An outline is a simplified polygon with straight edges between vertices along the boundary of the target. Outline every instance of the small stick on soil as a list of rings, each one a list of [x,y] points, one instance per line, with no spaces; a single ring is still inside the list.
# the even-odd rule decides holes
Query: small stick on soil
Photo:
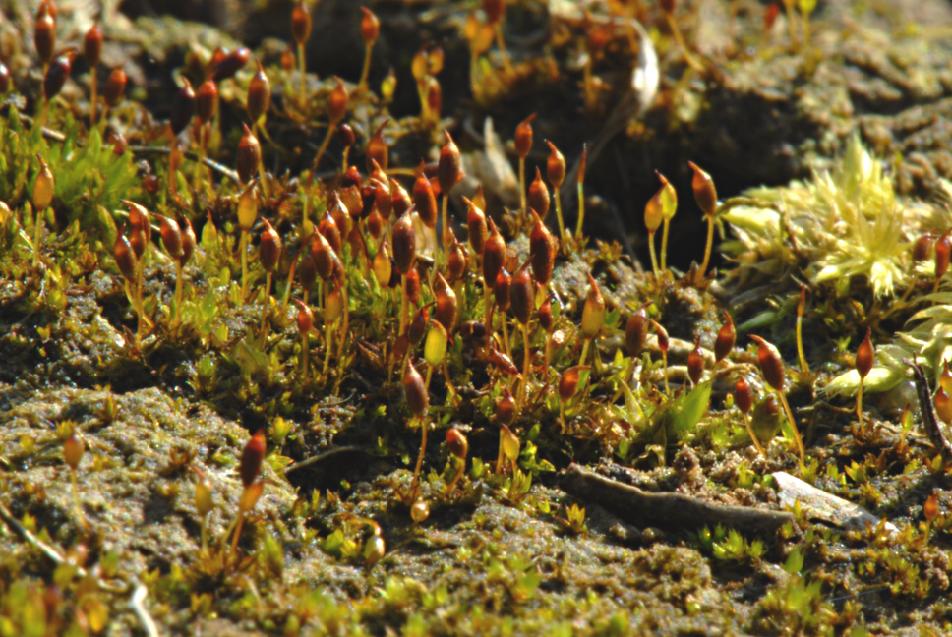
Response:
[[[940,429],[931,398],[931,391],[927,380],[921,366],[914,361],[906,361],[913,370],[915,383],[919,402],[923,427],[933,445],[942,455],[947,463],[952,457],[952,446]]]
[[[705,525],[712,526],[718,524],[741,529],[772,532],[795,519],[790,512],[715,503],[685,494],[672,492],[647,492],[603,476],[573,463],[562,474],[562,485],[569,492],[577,497],[596,502],[624,520],[640,526],[655,526],[672,529],[696,528]]]

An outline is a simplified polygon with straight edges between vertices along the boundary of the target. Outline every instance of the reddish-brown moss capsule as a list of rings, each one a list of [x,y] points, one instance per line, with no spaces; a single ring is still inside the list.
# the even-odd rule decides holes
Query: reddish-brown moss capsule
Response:
[[[464,198],[464,201],[467,205],[467,222],[469,242],[475,254],[482,254],[488,234],[488,227],[485,213],[473,202]]]
[[[348,123],[341,123],[337,129],[337,137],[343,147],[350,147],[355,145],[357,140],[356,134],[353,128]]]
[[[158,215],[160,226],[160,236],[164,247],[168,255],[174,260],[178,261],[182,255],[182,239],[180,227],[174,219],[163,215]]]
[[[346,88],[341,80],[337,77],[335,87],[329,92],[327,102],[327,110],[329,121],[333,123],[337,123],[344,119],[347,113],[349,98]]]
[[[124,96],[128,80],[125,70],[122,66],[116,66],[110,72],[105,83],[103,91],[103,95],[107,105],[112,108],[119,104]]]
[[[468,454],[468,441],[466,437],[462,432],[455,428],[449,428],[446,433],[445,440],[447,448],[451,454],[464,461]]]
[[[489,235],[485,243],[483,253],[483,275],[486,285],[491,286],[495,282],[496,278],[506,261],[507,251],[506,243],[497,227],[491,218],[488,219]]]
[[[70,468],[74,472],[78,470],[80,464],[85,451],[86,446],[83,438],[73,433],[64,441],[63,453],[65,462]]]
[[[218,59],[213,58],[213,67],[212,80],[219,82],[232,77],[246,65],[251,57],[251,51],[245,47],[239,47],[234,50],[226,53]]]
[[[438,211],[438,206],[435,194],[429,180],[421,168],[412,188],[413,202],[422,222],[429,228],[435,228],[437,223]]]
[[[725,311],[724,316],[725,320],[719,330],[714,343],[715,362],[719,362],[728,356],[733,349],[736,343],[736,328],[732,318],[729,312]]]
[[[398,217],[408,212],[412,204],[409,194],[401,184],[392,178],[390,181],[390,207],[393,214]]]
[[[458,241],[452,240],[451,245],[447,259],[447,275],[449,280],[453,282],[460,280],[466,272],[467,266],[467,257],[463,247]]]
[[[551,332],[554,324],[551,299],[547,297],[537,311],[537,316],[540,326],[547,332]]]
[[[633,358],[639,356],[644,347],[648,330],[648,321],[647,314],[644,308],[640,308],[627,319],[625,327],[625,352],[627,356]]]
[[[296,322],[299,332],[302,336],[308,334],[314,329],[315,319],[313,312],[310,307],[298,299],[293,299],[299,308],[299,311],[296,318]]]
[[[535,305],[534,298],[534,285],[527,268],[523,267],[516,273],[511,282],[510,287],[510,306],[512,314],[516,319],[524,325],[528,324],[530,317]]]
[[[928,233],[919,236],[914,245],[913,250],[913,259],[918,262],[928,260],[934,243],[934,237]]]
[[[366,149],[368,165],[368,170],[372,170],[372,161],[375,161],[383,170],[387,170],[388,166],[388,155],[389,149],[383,135],[384,129],[390,120],[385,120],[378,128],[375,133],[369,141]]]
[[[361,35],[366,45],[370,45],[374,43],[379,39],[381,27],[379,19],[373,11],[365,6],[361,8],[362,16],[360,25]]]
[[[689,160],[688,164],[693,172],[691,184],[693,194],[695,201],[704,215],[713,217],[716,211],[717,205],[717,193],[713,180],[710,175],[693,162]]]
[[[45,98],[49,100],[59,93],[71,75],[72,64],[74,53],[70,51],[57,56],[50,62],[43,80],[43,90]]]
[[[240,181],[246,185],[256,175],[261,158],[261,149],[259,141],[247,125],[243,125],[243,134],[239,142],[236,160],[236,166]]]
[[[311,239],[310,248],[311,256],[314,262],[318,275],[326,281],[332,278],[337,267],[338,258],[325,237],[320,233],[315,233]]]
[[[419,304],[421,296],[421,281],[419,272],[415,267],[411,267],[406,275],[404,290],[409,301],[413,304]]]
[[[518,124],[515,130],[514,139],[514,143],[517,154],[521,159],[525,159],[531,150],[534,139],[534,133],[532,125],[533,120],[536,118],[536,114],[532,113]]]
[[[201,85],[196,93],[196,115],[202,123],[207,123],[211,121],[214,116],[217,107],[218,99],[218,91],[216,83],[211,80],[207,80]]]
[[[515,366],[510,357],[492,347],[490,347],[486,355],[486,361],[499,371],[509,376],[518,376],[520,373],[519,369]],[[485,330],[483,325],[483,330]]]
[[[186,264],[191,258],[197,243],[197,238],[192,223],[188,217],[183,216],[179,219],[178,224],[181,230],[182,248],[181,256],[179,260],[182,265]]]
[[[339,255],[342,251],[342,242],[341,233],[334,216],[328,210],[322,218],[318,226],[318,232],[324,236],[333,251]]]
[[[574,396],[580,379],[580,373],[590,368],[587,366],[574,366],[565,370],[560,377],[558,390],[560,397],[563,401],[568,401]]]
[[[441,273],[437,272],[434,281],[434,294],[436,298],[435,318],[451,332],[457,320],[458,310],[457,298],[455,293]]]
[[[294,41],[299,45],[304,45],[310,37],[312,29],[312,17],[309,8],[305,2],[299,2],[292,8],[291,17],[291,31]]]
[[[310,291],[317,279],[317,267],[313,258],[307,250],[301,253],[297,268],[297,276],[302,289],[306,292]]]
[[[733,391],[733,395],[735,403],[741,412],[745,414],[749,412],[753,403],[753,396],[752,391],[745,377],[741,376],[736,382]]]
[[[445,142],[441,149],[439,158],[437,175],[443,195],[448,196],[450,191],[463,177],[460,150],[454,142],[448,131],[444,131]]]
[[[528,187],[527,198],[528,205],[531,209],[537,212],[542,219],[546,218],[549,212],[551,203],[551,198],[548,188],[542,178],[540,170],[536,166],[535,177]]]
[[[865,335],[857,350],[856,359],[856,368],[861,377],[865,378],[872,369],[874,362],[874,350],[871,341],[871,331],[868,326]]]
[[[252,122],[256,122],[269,110],[271,98],[271,91],[270,82],[263,66],[259,59],[258,64],[257,71],[250,81],[248,89],[246,107]]]
[[[704,361],[700,349],[698,340],[696,339],[694,344],[694,348],[689,352],[687,359],[687,367],[688,375],[692,383],[696,385],[700,381],[704,368]]]
[[[282,247],[282,242],[280,236],[271,225],[267,218],[263,218],[264,227],[261,234],[259,249],[261,262],[266,271],[273,272],[280,258]]]
[[[935,243],[934,269],[936,281],[941,279],[948,269],[950,264],[950,256],[952,256],[952,240],[948,233],[944,233]]]
[[[261,468],[266,454],[267,446],[263,430],[259,430],[250,437],[243,450],[240,462],[240,474],[242,482],[245,488],[250,487],[255,481],[260,473]]]
[[[406,275],[411,269],[415,258],[416,238],[409,215],[402,215],[394,224],[392,230],[392,247],[395,265],[401,274]]]
[[[504,266],[499,271],[493,284],[493,292],[497,308],[502,312],[506,312],[509,307],[509,293],[511,285],[511,276]]]
[[[495,416],[498,423],[502,425],[507,425],[511,423],[514,418],[516,410],[516,405],[514,397],[508,387],[505,387],[501,396],[497,401],[495,407]]]
[[[430,321],[429,308],[425,305],[415,313],[408,326],[407,331],[407,335],[410,343],[417,344],[422,340],[426,332],[426,328]]]
[[[540,217],[534,210],[530,210],[533,221],[533,226],[529,239],[530,262],[534,279],[541,285],[546,285],[552,277],[557,249],[554,238]]]
[[[173,133],[177,135],[183,131],[188,125],[195,111],[196,95],[191,85],[187,79],[183,78],[182,84],[177,90],[173,100],[170,115],[170,123]]]
[[[123,276],[130,282],[134,280],[136,275],[137,262],[137,258],[127,237],[123,233],[118,233],[113,248],[113,255],[119,269]]]
[[[566,162],[564,156],[558,148],[550,141],[546,140],[546,144],[549,148],[550,152],[548,156],[546,165],[548,182],[554,190],[560,189],[565,180],[566,172]]]
[[[103,43],[103,35],[99,26],[95,24],[85,33],[83,50],[85,60],[90,68],[96,67],[100,62]]]
[[[759,367],[766,382],[775,389],[782,392],[784,383],[784,364],[779,354],[776,350],[774,346],[759,336],[755,335],[751,335],[751,339],[758,345],[757,355]]]
[[[408,360],[402,383],[405,397],[411,415],[418,417],[424,416],[428,407],[428,396],[424,381],[413,365],[412,361]]]
[[[47,64],[52,60],[54,52],[56,39],[56,24],[55,19],[48,10],[44,10],[42,4],[34,22],[34,34],[33,32],[34,45],[39,59],[42,64]]]

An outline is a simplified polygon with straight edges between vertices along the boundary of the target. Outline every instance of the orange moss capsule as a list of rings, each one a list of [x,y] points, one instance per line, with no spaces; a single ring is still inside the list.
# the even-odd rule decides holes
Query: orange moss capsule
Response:
[[[333,89],[328,93],[327,106],[328,117],[330,121],[335,123],[343,120],[347,113],[349,98],[346,88],[340,79],[336,77],[336,83]]]
[[[368,164],[368,170],[372,170],[372,162],[375,161],[383,170],[387,170],[388,166],[388,155],[389,149],[383,135],[384,130],[390,119],[386,119],[378,128],[368,143],[366,151]]]
[[[334,253],[341,254],[342,242],[340,230],[333,215],[328,211],[323,216],[318,226],[318,232],[324,236]]]
[[[103,96],[107,104],[110,108],[114,107],[120,103],[124,96],[128,80],[126,72],[122,66],[116,66],[110,72],[105,83],[103,91]]]
[[[85,451],[86,445],[82,437],[72,433],[64,442],[63,453],[65,462],[75,473],[78,469]]]
[[[497,401],[495,405],[495,417],[498,423],[502,425],[507,425],[511,423],[514,418],[516,410],[516,405],[514,397],[508,387],[505,387],[501,396]]]
[[[656,336],[659,350],[666,355],[670,347],[670,341],[668,332],[661,323],[653,320],[651,322]]]
[[[390,207],[393,214],[398,217],[408,212],[412,204],[412,202],[409,195],[400,183],[393,179],[391,179],[389,184],[390,188]]]
[[[381,27],[379,19],[374,12],[364,5],[361,9],[362,15],[360,26],[361,35],[366,45],[370,45],[374,43],[379,39]]]
[[[874,362],[874,351],[870,336],[872,335],[868,326],[865,335],[857,350],[856,359],[856,368],[861,377],[865,378],[872,369]]]
[[[282,247],[282,242],[280,237],[266,217],[263,221],[265,228],[261,231],[259,251],[261,262],[266,271],[273,272],[280,258]]]
[[[447,261],[447,273],[448,279],[452,282],[460,280],[463,276],[467,268],[467,257],[462,245],[454,239],[451,244]]]
[[[540,170],[536,166],[535,176],[528,188],[527,197],[527,201],[530,208],[538,213],[541,218],[545,219],[549,212],[551,204],[551,198],[548,188],[542,178]]]
[[[291,31],[294,41],[299,45],[304,45],[310,37],[312,29],[312,17],[309,8],[305,2],[299,2],[292,8],[291,17]]]
[[[315,321],[313,312],[309,306],[296,298],[294,302],[298,305],[299,309],[296,319],[297,326],[300,334],[302,335],[306,335],[314,329]]]
[[[196,114],[199,120],[203,123],[207,123],[211,121],[217,108],[218,98],[218,91],[216,83],[210,79],[201,84],[196,94]]]
[[[521,159],[525,159],[531,150],[534,139],[534,133],[532,123],[536,117],[536,113],[532,113],[518,124],[515,130],[514,139],[514,143],[517,154]]]
[[[936,392],[933,401],[937,416],[947,425],[952,424],[952,399],[946,391],[941,386]]]
[[[164,247],[168,255],[174,260],[178,261],[182,255],[182,237],[180,228],[177,222],[172,218],[162,215],[157,215],[160,223],[160,236]]]
[[[269,79],[262,64],[259,59],[256,73],[252,78],[249,84],[247,96],[246,107],[252,122],[256,122],[269,110],[271,99],[271,89]]]
[[[457,298],[455,293],[441,273],[437,272],[434,281],[434,294],[436,298],[435,318],[451,332],[455,325],[458,311]]]
[[[250,437],[243,450],[240,462],[240,467],[239,471],[243,485],[246,489],[254,483],[260,473],[261,468],[266,454],[267,447],[263,429],[258,431]]]
[[[405,397],[410,413],[416,417],[421,417],[425,415],[428,407],[428,394],[423,379],[413,365],[411,360],[408,360],[402,383]]]
[[[541,285],[546,285],[551,279],[554,270],[555,258],[557,250],[555,239],[535,210],[530,208],[530,212],[533,222],[533,227],[530,233],[529,242],[530,262],[534,279]]]
[[[714,347],[715,361],[718,362],[726,358],[733,349],[736,343],[736,328],[732,318],[729,312],[724,311],[724,322],[720,328],[716,337]]]
[[[718,198],[715,185],[710,175],[693,162],[689,160],[688,164],[693,172],[691,184],[693,194],[695,201],[704,215],[713,217],[716,211]]]
[[[475,254],[479,255],[483,253],[484,248],[488,235],[488,228],[486,216],[482,209],[477,207],[475,203],[464,198],[464,201],[467,205],[467,222],[469,242]]]
[[[580,373],[590,368],[587,366],[574,366],[565,370],[560,376],[559,385],[558,389],[560,397],[563,401],[568,401],[574,396],[580,379]]]
[[[448,196],[450,191],[463,177],[460,150],[454,142],[448,131],[444,131],[445,142],[441,149],[439,158],[437,174],[443,196]]]
[[[935,243],[934,270],[936,280],[941,279],[948,269],[950,264],[950,256],[952,256],[952,240],[948,233],[944,233]]]
[[[438,206],[435,194],[433,190],[432,185],[421,168],[415,181],[412,190],[412,196],[414,204],[422,222],[429,228],[435,228],[437,223],[438,211]]]
[[[926,499],[923,504],[923,516],[929,524],[938,516],[939,510],[938,498],[937,494],[933,492]]]
[[[261,158],[261,149],[259,141],[247,125],[243,125],[243,134],[239,142],[236,160],[236,166],[240,181],[245,185],[256,175]]]
[[[421,281],[419,272],[415,267],[411,267],[407,273],[404,288],[406,294],[409,301],[414,305],[419,304],[421,297]]]
[[[920,236],[918,238],[914,244],[913,251],[913,259],[918,262],[928,260],[932,251],[934,241],[934,237],[928,233]]]
[[[451,428],[447,430],[445,438],[446,445],[449,452],[461,460],[465,460],[468,454],[468,441],[465,435],[459,430],[455,428]]]
[[[561,152],[551,141],[546,140],[546,144],[549,148],[549,153],[546,164],[547,176],[548,182],[554,190],[559,190],[564,182],[566,174],[566,163],[564,155]]]

